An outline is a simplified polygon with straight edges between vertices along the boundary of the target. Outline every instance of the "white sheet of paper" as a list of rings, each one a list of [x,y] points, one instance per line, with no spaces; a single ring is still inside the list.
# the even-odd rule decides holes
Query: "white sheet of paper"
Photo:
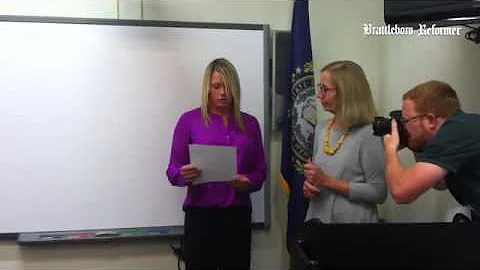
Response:
[[[236,156],[236,147],[228,146],[206,145],[190,144],[189,147],[190,159],[190,163],[199,167],[202,171],[200,177],[193,182],[194,185],[197,184],[212,182],[224,182],[232,180],[237,175]]]

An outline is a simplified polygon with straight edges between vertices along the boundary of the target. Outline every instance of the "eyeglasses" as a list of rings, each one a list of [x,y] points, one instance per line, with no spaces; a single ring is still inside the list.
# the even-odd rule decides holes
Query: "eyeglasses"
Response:
[[[411,121],[419,118],[424,117],[427,115],[425,114],[421,114],[423,115],[419,115],[408,118],[404,118],[403,117],[402,122],[404,125]]]
[[[319,90],[320,94],[326,94],[328,92],[332,92],[336,91],[336,88],[330,88],[325,85],[326,84],[320,83],[316,85]]]

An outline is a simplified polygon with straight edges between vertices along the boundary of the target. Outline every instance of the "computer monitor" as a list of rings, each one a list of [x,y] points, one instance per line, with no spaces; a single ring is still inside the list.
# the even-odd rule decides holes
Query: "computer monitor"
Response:
[[[435,269],[480,269],[480,223],[395,223],[373,224],[323,224],[318,220],[311,220],[305,223],[305,227],[297,243],[297,250],[307,269]]]

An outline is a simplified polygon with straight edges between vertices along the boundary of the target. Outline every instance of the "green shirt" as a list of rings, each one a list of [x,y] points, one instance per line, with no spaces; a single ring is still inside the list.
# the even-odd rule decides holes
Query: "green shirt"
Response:
[[[468,114],[459,109],[456,113],[449,117],[431,141],[426,144],[422,152],[417,153],[417,161],[435,164],[447,170],[446,183],[449,190],[458,202],[463,205],[469,205],[480,213],[480,115],[476,114]]]

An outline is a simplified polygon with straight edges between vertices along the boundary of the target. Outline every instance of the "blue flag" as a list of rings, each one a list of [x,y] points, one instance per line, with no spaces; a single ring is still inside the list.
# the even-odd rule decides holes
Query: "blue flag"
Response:
[[[303,171],[303,166],[306,160],[311,158],[313,150],[314,131],[316,123],[316,108],[314,74],[312,56],[309,20],[308,0],[295,0],[294,5],[291,34],[291,45],[289,71],[289,76],[291,76],[290,85],[285,97],[285,108],[283,117],[283,132],[282,151],[281,172],[284,183],[288,186],[288,192],[289,196],[288,205],[287,246],[290,253],[294,252],[294,246],[298,231],[302,226],[305,218],[308,201],[303,194],[303,184],[304,180]]]

